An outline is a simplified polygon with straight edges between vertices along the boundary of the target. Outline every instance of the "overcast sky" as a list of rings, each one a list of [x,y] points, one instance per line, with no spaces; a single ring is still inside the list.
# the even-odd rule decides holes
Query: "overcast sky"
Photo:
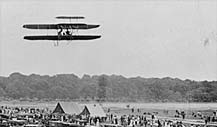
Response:
[[[0,27],[0,75],[7,76],[14,72],[19,72],[28,75],[34,73],[42,75],[52,75],[64,73],[73,73],[81,77],[85,74],[95,75],[104,74],[112,75],[110,74],[122,75],[128,77],[134,77],[139,76],[147,78],[154,77],[170,77],[183,79],[202,80],[217,80],[217,1],[211,0],[204,1],[200,0],[174,0],[156,1],[142,0],[114,1],[98,0],[82,2],[78,1],[71,2],[69,1],[21,1],[16,0],[8,2],[0,2]],[[59,47],[54,47],[53,41],[31,41],[22,39],[24,35],[38,35],[56,34],[56,31],[38,30],[30,30],[22,28],[22,24],[33,23],[55,23],[64,22],[64,20],[58,20],[54,18],[61,15],[79,15],[87,17],[82,22],[93,24],[101,24],[99,28],[88,31],[79,31],[80,34],[86,34],[103,35],[100,39],[88,41],[72,41],[67,46],[67,42],[63,42]]]

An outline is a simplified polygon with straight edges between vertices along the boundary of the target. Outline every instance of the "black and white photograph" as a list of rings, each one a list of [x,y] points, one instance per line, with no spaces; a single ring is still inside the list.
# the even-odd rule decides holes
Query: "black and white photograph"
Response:
[[[0,127],[217,127],[217,0],[0,0]]]

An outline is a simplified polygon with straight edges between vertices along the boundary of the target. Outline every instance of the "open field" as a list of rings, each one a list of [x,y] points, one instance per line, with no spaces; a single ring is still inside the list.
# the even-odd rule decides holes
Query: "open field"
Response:
[[[155,116],[159,119],[163,119],[163,120],[167,119],[174,120],[182,120],[182,121],[187,123],[204,124],[204,118],[200,117],[195,117],[191,114],[200,112],[203,116],[212,116],[213,112],[217,110],[217,103],[118,103],[104,102],[106,103],[101,103],[106,113],[111,114],[117,115],[119,117],[125,115],[132,115],[137,116],[146,115],[150,120],[150,114],[155,114]],[[44,102],[36,102],[16,101],[0,101],[0,106],[19,107],[31,107],[44,108],[48,108],[52,111],[54,109],[58,101]],[[184,120],[180,117],[175,117],[176,113],[176,110],[180,111],[178,112],[184,111],[186,115],[185,120]],[[90,103],[79,103],[82,105],[88,104]],[[211,124],[217,124],[215,123],[208,123]],[[95,102],[90,102],[93,103]]]
[[[139,108],[156,109],[165,109],[169,110],[173,109],[188,110],[190,109],[195,110],[204,110],[211,109],[216,110],[217,108],[217,103],[103,103],[103,106],[106,107],[117,107],[126,108],[126,105],[128,105],[132,108]]]
[[[118,103],[104,102],[106,103],[101,103],[103,107],[108,108],[119,108],[123,109],[127,108],[127,104],[128,105],[130,109],[131,108],[150,109],[173,110],[210,110],[217,110],[217,103]],[[2,101],[1,100],[0,105],[14,106],[31,107],[37,107],[42,108],[46,107],[51,108],[55,107],[58,101],[44,102],[35,102],[17,101]],[[84,104],[88,104],[86,103],[80,103],[81,105]],[[93,103],[95,102],[90,102]]]

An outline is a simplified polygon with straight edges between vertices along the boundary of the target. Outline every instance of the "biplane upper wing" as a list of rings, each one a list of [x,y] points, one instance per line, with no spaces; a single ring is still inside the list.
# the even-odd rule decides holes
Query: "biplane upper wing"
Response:
[[[58,24],[29,24],[23,25],[23,28],[34,29],[90,29],[99,27],[99,25],[91,25],[80,23],[62,23]]]
[[[84,19],[86,17],[80,16],[58,16],[55,18],[60,19]]]
[[[55,24],[27,24],[22,26],[24,27],[22,28],[35,29],[58,29],[58,26]]]
[[[96,39],[102,37],[99,35],[76,35],[70,36],[72,35],[62,36],[53,35],[49,35],[47,36],[24,36],[24,39],[29,40],[91,40]]]

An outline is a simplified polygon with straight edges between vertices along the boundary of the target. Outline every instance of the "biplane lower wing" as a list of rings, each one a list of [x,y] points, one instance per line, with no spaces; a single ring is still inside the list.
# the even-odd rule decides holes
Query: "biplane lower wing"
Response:
[[[23,28],[32,29],[91,29],[99,27],[99,25],[91,25],[80,23],[62,23],[58,24],[29,24],[23,25]]]
[[[60,40],[58,41],[63,40],[91,40],[96,39],[102,37],[99,35],[76,35],[70,36],[72,35],[64,36],[50,35],[48,36],[24,36],[24,39],[29,40]]]

